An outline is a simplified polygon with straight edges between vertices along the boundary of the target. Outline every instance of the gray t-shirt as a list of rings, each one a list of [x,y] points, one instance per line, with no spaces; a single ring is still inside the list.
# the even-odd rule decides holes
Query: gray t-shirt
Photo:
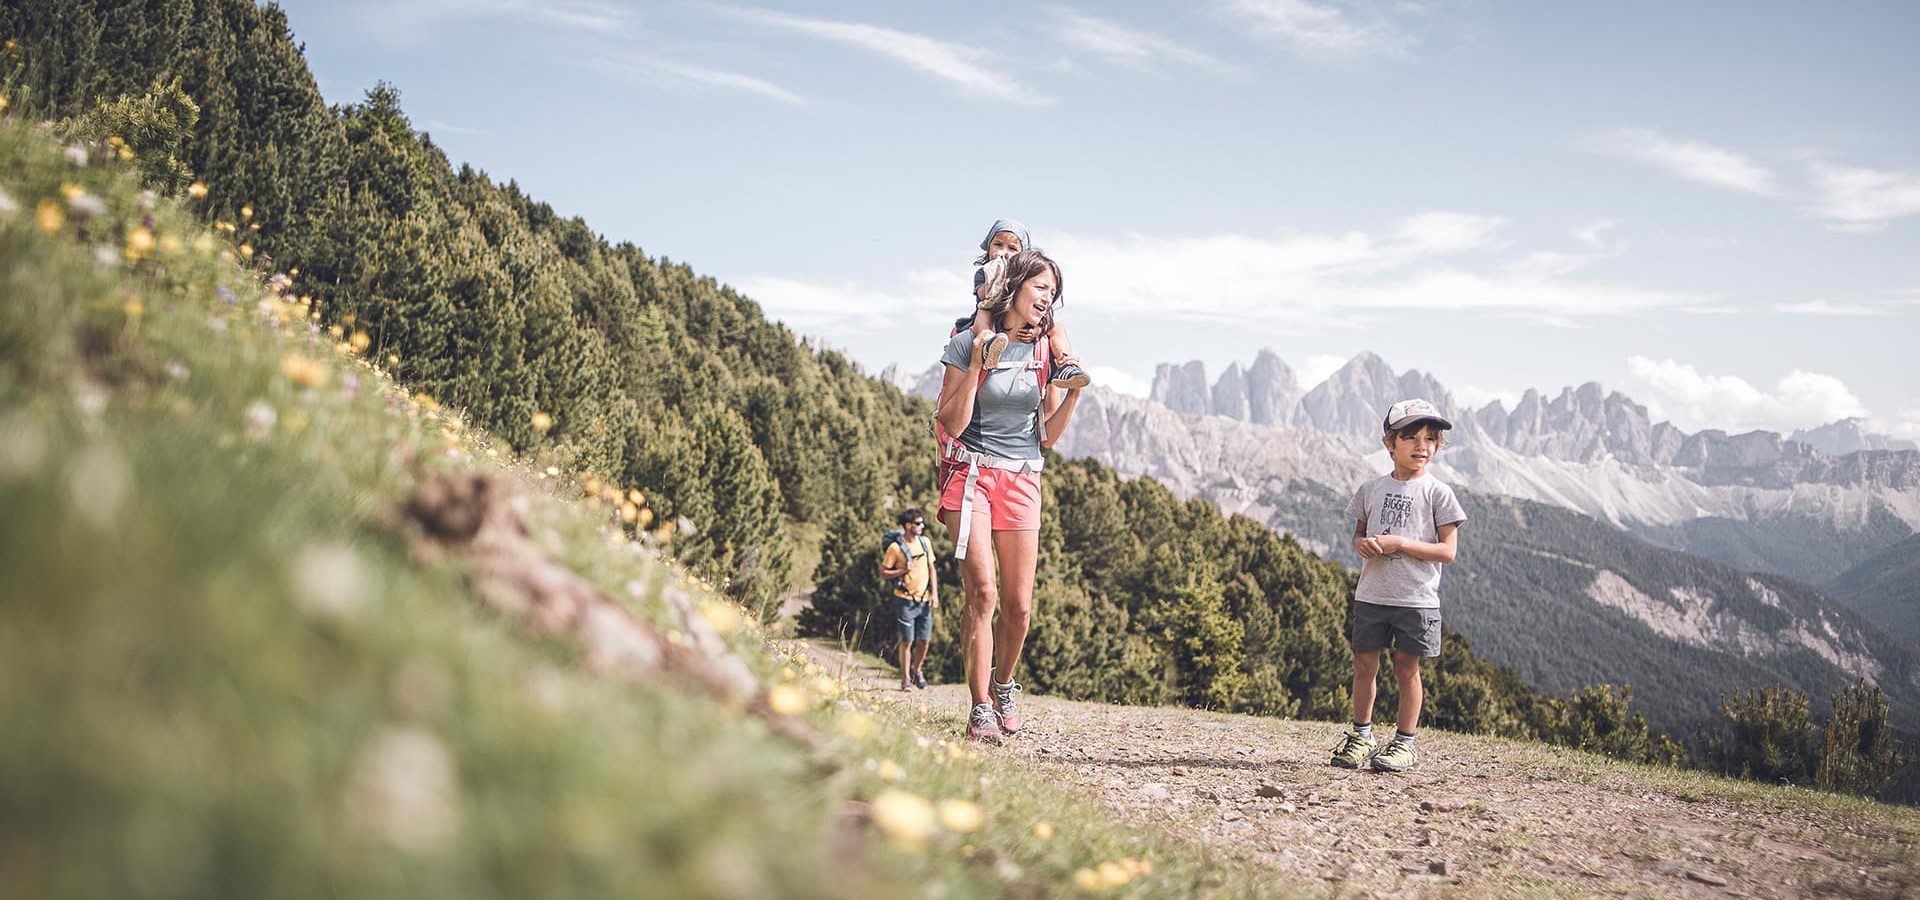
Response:
[[[1041,457],[1036,411],[1041,399],[1041,373],[1036,367],[1000,368],[991,372],[976,393],[976,403],[970,423],[959,439],[969,450],[1010,459],[1037,459]],[[951,338],[942,355],[942,363],[965,371],[971,363],[973,334],[964,330]],[[1035,344],[1010,341],[1002,357],[1002,363],[1029,363],[1034,360]]]
[[[1426,543],[1438,542],[1440,526],[1464,522],[1468,518],[1450,487],[1425,473],[1407,482],[1398,481],[1389,473],[1361,485],[1345,512],[1349,521],[1365,521],[1367,537],[1390,534]],[[1402,552],[1364,561],[1355,596],[1357,601],[1389,606],[1421,608],[1438,608],[1442,564],[1417,559]]]

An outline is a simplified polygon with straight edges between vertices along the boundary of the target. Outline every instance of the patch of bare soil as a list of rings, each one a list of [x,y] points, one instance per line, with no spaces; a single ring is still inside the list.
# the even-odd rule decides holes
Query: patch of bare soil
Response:
[[[1327,765],[1343,726],[1335,724],[1076,702],[1028,694],[1021,701],[1026,728],[997,750],[1084,786],[1124,821],[1188,834],[1304,893],[1337,896],[1459,896],[1920,897],[1920,811],[1623,763],[1534,743],[1426,731],[1421,738],[1419,768],[1406,775],[1344,770]],[[865,680],[880,696],[952,710],[951,727],[958,734],[968,698],[961,685],[935,685],[925,691],[899,692],[897,674],[819,647],[821,662]]]

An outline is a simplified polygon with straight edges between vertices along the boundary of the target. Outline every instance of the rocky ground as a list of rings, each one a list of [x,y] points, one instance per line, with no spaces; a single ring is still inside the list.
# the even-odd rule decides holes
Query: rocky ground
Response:
[[[1274,871],[1277,887],[1336,896],[1525,895],[1920,897],[1920,812],[1806,791],[1633,766],[1544,745],[1430,731],[1423,735],[1419,770],[1402,776],[1328,767],[1340,725],[1216,714],[1184,709],[1111,706],[1024,695],[1026,729],[996,751],[1024,759],[1094,792],[1127,822],[1199,835],[1223,855]],[[822,649],[822,661],[855,672],[883,696],[952,712],[949,724],[957,734],[967,698],[958,684],[900,694],[896,675]]]

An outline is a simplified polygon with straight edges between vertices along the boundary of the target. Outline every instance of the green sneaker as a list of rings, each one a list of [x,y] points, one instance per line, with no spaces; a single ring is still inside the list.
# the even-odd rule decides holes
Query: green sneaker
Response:
[[[1336,749],[1330,761],[1330,765],[1351,769],[1357,769],[1374,753],[1375,743],[1371,738],[1364,738],[1355,730],[1349,730],[1344,736],[1342,742]]]
[[[1371,767],[1377,771],[1396,772],[1411,771],[1417,767],[1417,757],[1414,744],[1395,738],[1371,757]]]

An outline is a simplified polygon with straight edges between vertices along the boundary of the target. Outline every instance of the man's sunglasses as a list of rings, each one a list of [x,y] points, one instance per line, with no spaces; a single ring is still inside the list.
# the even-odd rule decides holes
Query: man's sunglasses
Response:
[[[924,518],[919,520],[910,520],[907,524],[924,527],[925,523]]]

